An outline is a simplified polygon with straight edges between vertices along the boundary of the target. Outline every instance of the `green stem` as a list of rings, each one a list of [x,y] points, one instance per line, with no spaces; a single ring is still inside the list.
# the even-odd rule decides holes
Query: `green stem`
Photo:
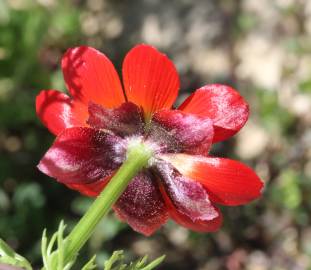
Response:
[[[152,150],[147,146],[139,142],[130,144],[127,154],[127,159],[112,178],[104,189],[78,223],[74,228],[67,238],[68,243],[65,249],[64,262],[66,263],[75,258],[79,251],[90,237],[92,234],[96,226],[100,221],[109,211],[113,205],[124,191],[133,177],[146,166],[152,154]]]

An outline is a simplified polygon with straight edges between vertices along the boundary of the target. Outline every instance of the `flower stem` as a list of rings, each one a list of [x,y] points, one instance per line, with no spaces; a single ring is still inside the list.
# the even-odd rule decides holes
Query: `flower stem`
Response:
[[[96,226],[100,221],[108,212],[124,191],[132,178],[136,176],[138,172],[146,166],[152,155],[152,150],[147,146],[139,142],[135,142],[128,146],[127,158],[123,164],[109,182],[102,192],[96,199],[68,236],[66,240],[68,241],[65,249],[64,262],[66,263],[75,258],[79,251],[90,237],[92,234]]]

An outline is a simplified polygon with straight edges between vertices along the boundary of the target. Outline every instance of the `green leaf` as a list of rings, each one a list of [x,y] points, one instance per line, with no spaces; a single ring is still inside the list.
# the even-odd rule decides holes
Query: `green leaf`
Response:
[[[145,267],[140,270],[149,270],[153,269],[159,265],[163,262],[166,256],[167,255],[162,255],[162,256],[158,258]]]
[[[27,270],[32,270],[32,268],[29,262],[25,258],[18,254],[8,245],[1,239],[0,240],[0,263],[3,263],[23,268]]]
[[[1,238],[0,240],[0,256],[4,256],[13,257],[15,253],[13,249],[11,249],[11,247],[5,243]]]
[[[43,270],[67,270],[71,269],[72,265],[74,264],[75,260],[68,261],[65,265],[64,258],[64,254],[66,246],[66,239],[64,239],[64,233],[66,226],[63,221],[61,221],[58,228],[58,231],[51,236],[50,241],[46,235],[46,229],[43,232],[41,243],[41,249],[43,264]]]
[[[140,259],[135,262],[132,262],[128,265],[124,263],[124,255],[122,250],[118,251],[114,251],[111,257],[111,258],[106,261],[104,265],[104,270],[150,270],[155,269],[158,265],[162,263],[165,258],[165,255],[162,256],[153,261],[147,265],[146,265],[148,257],[146,256]]]
[[[95,259],[96,261],[96,255],[95,255],[83,266],[82,270],[92,270],[96,268]]]

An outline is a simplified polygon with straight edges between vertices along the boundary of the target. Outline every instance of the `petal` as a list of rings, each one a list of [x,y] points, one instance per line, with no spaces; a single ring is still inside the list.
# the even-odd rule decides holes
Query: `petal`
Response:
[[[245,204],[257,198],[261,195],[263,187],[263,183],[253,170],[247,166],[237,161],[222,158],[218,158],[197,156],[193,156],[182,154],[171,154],[166,155],[162,155],[161,158],[169,162],[182,174],[202,184],[207,190],[211,200],[216,203],[227,205],[240,205]]]
[[[112,176],[113,175],[111,175],[90,183],[79,184],[73,183],[69,184],[65,184],[71,189],[79,191],[82,195],[93,197],[97,197],[108,183]]]
[[[170,217],[177,223],[182,226],[197,232],[214,232],[218,230],[222,224],[223,218],[222,214],[221,213],[217,207],[215,207],[216,211],[218,212],[218,216],[215,218],[211,220],[205,221],[198,219],[194,221],[191,219],[186,215],[177,210],[169,196],[167,194],[163,186],[160,189],[166,205],[168,209]]]
[[[212,85],[207,85],[197,90],[182,103],[179,109],[186,112],[195,114],[212,119],[214,124],[215,129],[214,142],[218,142],[227,139],[235,134],[243,127],[247,120],[249,115],[249,109],[248,105],[238,92],[229,86],[217,84],[210,84]]]
[[[87,105],[89,101],[102,105],[105,107],[112,108],[121,105],[125,100],[119,77],[112,63],[105,55],[93,48],[84,46],[69,49],[64,55],[62,61],[62,67],[65,81],[69,91],[74,98],[81,101]]]
[[[123,193],[114,207],[115,212],[120,219],[126,222],[136,231],[148,236],[152,234],[164,224],[168,218],[167,210],[157,185],[151,174],[147,170],[137,175],[128,186],[125,192]]]
[[[135,134],[139,134],[143,133],[144,125],[142,113],[139,107],[132,103],[128,102],[121,105],[121,106],[115,109],[109,109],[105,108],[100,105],[93,103],[90,104],[88,109],[89,111],[89,118],[87,122],[92,127],[99,129],[106,129],[113,132],[118,135],[122,136]]]
[[[167,152],[181,152],[185,153],[207,155],[213,140],[214,131],[212,121],[209,119],[175,110],[162,110],[155,113],[152,119],[151,130],[151,135],[152,140],[157,142],[165,147]]]
[[[181,175],[167,162],[157,162],[156,165],[157,173],[162,181],[161,182],[165,189],[176,210],[183,215],[187,216],[189,218],[194,222],[197,220],[205,221],[209,221],[215,219],[218,215],[218,213],[210,201],[208,195],[206,191],[199,182],[194,181],[186,177]]]
[[[174,65],[167,57],[167,56],[161,53],[151,46],[143,45],[139,45],[135,47],[127,54],[123,63],[123,71],[122,69],[125,92],[128,100],[143,108],[146,121],[149,121],[153,113],[163,108],[170,108],[173,104],[177,96],[179,87],[179,79],[178,74]]]
[[[107,176],[111,175],[114,170],[118,168],[125,158],[125,150],[122,144],[122,139],[116,136],[101,131],[90,128],[75,127],[64,130],[56,139],[52,146],[41,160],[38,167],[42,172],[56,179],[60,182],[67,184],[80,184],[91,183]]]
[[[53,134],[57,135],[65,129],[70,127],[77,126],[85,126],[88,115],[87,108],[85,105],[77,101],[73,101],[70,97],[65,94],[55,90],[42,90],[36,98],[36,112],[42,122]]]

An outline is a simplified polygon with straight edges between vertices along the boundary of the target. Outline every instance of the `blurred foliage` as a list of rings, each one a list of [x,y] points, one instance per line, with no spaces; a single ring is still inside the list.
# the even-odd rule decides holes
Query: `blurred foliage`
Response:
[[[311,269],[311,227],[310,223],[311,203],[311,56],[311,1],[298,0],[257,1],[249,0],[229,1],[225,0],[171,1],[144,0],[132,1],[90,0],[0,0],[0,235],[14,250],[28,258],[36,265],[40,265],[40,236],[45,227],[49,233],[56,231],[59,221],[63,218],[70,229],[87,208],[92,200],[82,197],[38,172],[35,165],[54,139],[37,119],[34,104],[36,96],[41,89],[57,89],[65,91],[60,64],[61,56],[68,47],[84,44],[94,46],[103,51],[113,60],[119,70],[125,53],[135,44],[140,42],[151,43],[169,55],[174,61],[180,73],[182,82],[181,99],[205,83],[220,82],[235,86],[249,102],[252,113],[249,123],[235,138],[215,146],[214,155],[231,157],[249,163],[266,182],[265,192],[261,199],[245,207],[223,208],[225,220],[223,228],[215,234],[197,234],[175,225],[171,221],[152,237],[146,238],[134,232],[126,225],[118,221],[113,214],[99,225],[88,246],[81,253],[81,265],[90,255],[97,253],[97,263],[102,266],[114,249],[123,249],[131,260],[148,253],[154,258],[164,253],[168,256],[161,269],[196,269],[200,270],[227,269]]]

